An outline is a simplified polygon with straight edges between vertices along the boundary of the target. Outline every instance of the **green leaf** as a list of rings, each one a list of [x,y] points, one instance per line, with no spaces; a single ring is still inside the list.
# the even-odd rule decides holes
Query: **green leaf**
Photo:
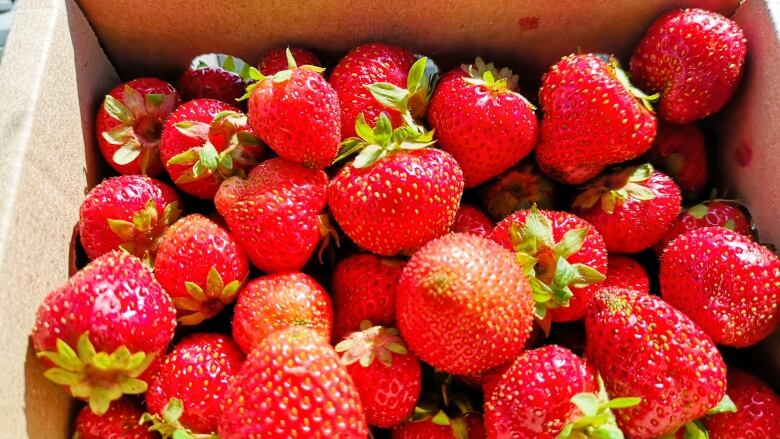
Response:
[[[291,78],[292,74],[292,70],[285,70],[278,72],[272,76],[272,81],[275,83],[279,83],[287,81]]]
[[[578,274],[575,281],[570,285],[576,288],[581,288],[588,285],[603,281],[606,278],[603,274],[589,266],[584,264],[578,263],[573,265]]]
[[[255,81],[262,81],[266,79],[266,76],[261,73],[257,68],[253,67],[250,66],[249,70],[248,71],[249,78]]]
[[[96,353],[96,351],[93,345],[89,339],[88,332],[86,332],[80,336],[77,342],[77,348],[78,356],[80,360],[79,368],[81,368],[83,363],[91,363],[92,359]]]
[[[557,437],[559,439],[568,439],[573,430],[573,424],[569,423],[563,428]]]
[[[144,208],[141,210],[133,214],[132,221],[135,229],[142,232],[146,232],[150,231],[153,225],[157,222],[158,216],[156,204],[153,199],[149,199]]]
[[[140,144],[135,138],[115,151],[112,157],[112,161],[116,164],[120,166],[126,165],[134,161],[141,153],[142,148]]]
[[[431,421],[433,423],[437,425],[450,425],[450,419],[447,415],[443,410],[439,410],[433,417]]]
[[[572,283],[579,276],[576,268],[568,262],[565,258],[562,257],[557,259],[556,264],[552,288],[554,291],[563,289]]]
[[[171,398],[166,405],[163,411],[163,416],[164,420],[170,424],[177,424],[183,413],[184,409],[183,403],[180,399],[176,398]]]
[[[220,299],[222,303],[228,303],[232,302],[236,295],[242,283],[238,280],[234,280],[230,282],[223,288]]]
[[[539,243],[547,247],[552,247],[553,243],[552,226],[548,218],[541,214],[535,204],[533,205],[528,215],[527,215],[524,229]]]
[[[204,167],[210,170],[216,170],[219,164],[219,154],[211,142],[207,141],[204,145],[199,152],[200,160]]]
[[[358,116],[355,123],[355,130],[357,135],[361,138],[367,142],[372,143],[376,143],[374,137],[374,130],[369,126],[365,120],[364,114],[361,112]]]
[[[117,99],[110,95],[106,95],[104,100],[103,107],[108,114],[114,119],[119,120],[123,125],[132,126],[134,118],[133,114],[130,109]]]
[[[179,132],[185,136],[201,140],[203,139],[207,139],[211,126],[210,124],[202,122],[192,121],[181,121],[173,125]]]
[[[122,99],[125,105],[135,117],[146,114],[147,113],[146,102],[143,96],[135,89],[129,85],[125,85],[123,89],[123,95]]]
[[[704,204],[697,204],[688,209],[688,213],[692,216],[697,219],[702,219],[708,214],[709,208]]]
[[[146,382],[142,380],[135,378],[131,378],[127,377],[122,379],[120,383],[120,387],[123,394],[136,395],[146,392],[148,387]]]
[[[84,374],[79,372],[75,372],[56,367],[47,369],[44,373],[45,377],[56,384],[64,386],[72,386],[82,381],[84,377]]]
[[[409,71],[407,81],[407,89],[412,95],[424,85],[427,86],[423,80],[425,76],[428,59],[427,57],[421,57],[413,64]]]
[[[163,216],[163,220],[164,224],[168,225],[172,224],[180,217],[181,211],[178,206],[178,201],[174,201],[164,206]]]
[[[384,146],[388,144],[393,133],[392,124],[389,119],[385,113],[381,113],[373,130],[374,142],[379,145]]]
[[[700,421],[693,421],[685,424],[684,429],[685,427],[684,439],[708,439],[709,436],[705,427]]]
[[[192,148],[175,156],[168,160],[167,165],[189,165],[193,164],[198,161],[200,156],[199,151],[200,147],[195,147],[197,148]]]
[[[579,228],[567,231],[562,239],[555,245],[554,252],[555,256],[558,257],[567,258],[580,250],[586,239],[589,229],[588,227]]]
[[[707,416],[722,413],[733,413],[737,412],[737,407],[735,404],[727,394],[724,394],[723,398],[719,401],[717,405],[708,410],[706,414]]]
[[[588,429],[588,437],[591,439],[624,439],[624,435],[622,431],[615,425],[610,423],[604,423]]]
[[[394,109],[400,112],[406,112],[409,95],[408,91],[393,84],[386,82],[380,82],[371,84],[365,86],[376,100],[382,105],[388,108]]]
[[[208,273],[207,278],[207,286],[206,288],[207,296],[213,297],[217,297],[221,296],[223,289],[223,280],[221,276],[216,267],[212,266]]]
[[[651,176],[654,170],[653,165],[647,163],[637,167],[631,174],[628,180],[630,182],[642,182],[648,180]]]
[[[119,125],[111,130],[102,132],[101,135],[104,140],[111,144],[116,145],[123,145],[134,139],[134,134],[132,126],[126,125]]]
[[[363,168],[368,166],[376,161],[382,156],[383,150],[379,145],[374,144],[370,144],[361,150],[360,152],[353,162],[353,166],[356,168]]]
[[[226,70],[231,72],[235,72],[236,70],[235,60],[234,60],[233,56],[228,55],[223,61],[222,64],[222,68]]]
[[[628,183],[624,189],[631,198],[642,201],[655,199],[655,194],[652,189],[643,185],[636,183]]]
[[[110,230],[122,240],[127,241],[132,239],[135,233],[135,227],[133,223],[128,221],[122,220],[111,219],[107,219]]]
[[[640,404],[643,398],[637,397],[622,397],[610,400],[604,404],[605,408],[615,409],[619,409],[628,408],[636,406]]]
[[[570,400],[572,403],[576,405],[585,416],[594,416],[598,413],[599,403],[597,398],[595,394],[591,393],[580,393],[573,396]]]
[[[735,220],[733,219],[729,219],[724,223],[723,227],[730,230],[735,231],[736,225]]]
[[[260,140],[249,132],[247,131],[239,131],[236,135],[238,142],[239,146],[257,146],[261,145]]]
[[[153,112],[163,103],[165,95],[156,93],[151,93],[146,95],[145,96],[145,101],[146,107],[148,111]]]
[[[186,291],[192,298],[200,302],[204,302],[208,299],[203,290],[198,284],[189,281],[185,281],[184,283]]]

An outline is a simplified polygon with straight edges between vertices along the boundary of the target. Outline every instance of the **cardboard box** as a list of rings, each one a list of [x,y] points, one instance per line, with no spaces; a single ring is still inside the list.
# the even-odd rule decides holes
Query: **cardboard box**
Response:
[[[0,331],[3,365],[0,369],[0,438],[69,438],[73,406],[62,390],[42,379],[40,367],[28,347],[28,337],[40,299],[65,280],[74,269],[74,232],[79,204],[86,190],[99,180],[104,166],[96,154],[92,120],[103,95],[122,78],[149,75],[174,80],[195,54],[223,50],[254,63],[265,49],[291,44],[314,48],[328,56],[338,56],[359,43],[375,40],[392,42],[429,55],[446,68],[479,55],[511,65],[528,82],[538,81],[539,74],[561,56],[577,50],[618,53],[624,60],[649,24],[663,12],[676,7],[699,6],[733,16],[747,32],[749,50],[746,74],[740,92],[714,125],[720,130],[717,167],[725,185],[734,190],[752,210],[764,241],[780,243],[780,193],[778,189],[780,88],[776,73],[780,65],[777,25],[780,21],[780,4],[775,0],[711,0],[514,1],[434,0],[400,0],[385,3],[375,2],[311,0],[306,2],[233,0],[196,3],[180,0],[161,2],[44,0],[22,0],[0,69],[0,273]],[[764,377],[776,383],[780,356],[778,336],[750,351],[754,369],[765,368]]]

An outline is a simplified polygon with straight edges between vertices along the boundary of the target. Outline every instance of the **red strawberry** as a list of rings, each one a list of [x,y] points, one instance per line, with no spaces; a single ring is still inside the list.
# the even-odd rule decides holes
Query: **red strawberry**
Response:
[[[185,100],[204,99],[215,99],[233,105],[244,94],[249,76],[249,65],[240,59],[229,55],[211,53],[198,56],[192,60],[190,67],[180,78],[177,85]]]
[[[745,372],[731,368],[728,373],[728,382],[727,393],[736,407],[736,412],[715,414],[704,418],[703,422],[708,432],[710,439],[765,438],[773,438],[780,437],[780,398],[772,389],[759,379]]]
[[[55,383],[66,386],[73,396],[88,401],[92,411],[99,415],[106,413],[111,402],[126,394],[139,394],[145,392],[148,384],[138,378],[160,352],[166,349],[172,338],[176,324],[174,308],[169,297],[140,260],[121,251],[113,251],[97,258],[69,279],[66,284],[48,294],[38,309],[32,335],[33,346],[47,369],[44,375]]]
[[[148,431],[146,427],[138,424],[143,414],[140,408],[128,399],[123,398],[113,402],[107,412],[101,416],[94,414],[87,405],[80,410],[75,422],[75,432],[72,439],[154,439],[158,437],[155,433]]]
[[[367,320],[375,324],[385,326],[392,326],[395,321],[395,309],[397,284],[405,263],[401,260],[381,258],[371,254],[359,254],[342,259],[333,270],[332,286],[331,290],[333,303],[334,317],[333,331],[335,340],[340,340],[360,328],[361,322]]]
[[[605,279],[599,287],[607,287],[607,286],[633,290],[645,294],[649,294],[649,277],[644,267],[635,260],[629,257],[620,255],[608,255],[608,267]]]
[[[244,360],[244,354],[236,343],[227,336],[208,333],[197,333],[182,339],[166,357],[149,383],[149,388],[145,396],[147,407],[151,414],[145,417],[145,421],[153,423],[153,429],[162,433],[172,435],[177,431],[206,434],[216,432],[221,413],[221,403],[227,391],[230,379],[237,374]]]
[[[540,97],[543,113],[540,142],[536,149],[536,159],[543,172],[557,181],[568,184],[580,184],[596,176],[607,166],[638,157],[650,148],[656,133],[656,120],[647,103],[654,98],[646,95],[631,85],[615,59],[592,54],[566,56],[554,66],[543,76]]]
[[[648,30],[633,55],[630,63],[632,78],[647,91],[660,92],[659,113],[663,119],[680,124],[698,120],[720,110],[735,91],[741,76],[746,54],[746,41],[743,31],[736,23],[717,13],[699,9],[683,9],[670,12],[658,19]]]
[[[112,250],[120,249],[150,262],[156,251],[160,237],[169,225],[175,221],[180,213],[178,206],[180,200],[173,188],[157,180],[145,176],[127,175],[107,179],[91,189],[80,206],[79,217],[79,233],[80,241],[88,257],[93,259]]]
[[[766,248],[744,236],[722,227],[709,227],[692,230],[681,235],[668,245],[661,258],[660,277],[661,291],[664,299],[691,318],[717,343],[731,346],[742,347],[754,344],[771,334],[780,322],[780,259]]]
[[[454,221],[451,228],[453,232],[462,233],[471,233],[479,236],[486,237],[491,234],[494,227],[493,222],[480,210],[475,206],[467,204],[462,204],[458,210]]]
[[[248,110],[249,122],[263,141],[281,157],[297,162],[314,169],[321,169],[330,165],[336,157],[341,137],[339,125],[340,117],[339,99],[333,88],[320,74],[324,69],[313,66],[297,66],[290,53],[288,59],[289,63],[288,70],[283,70],[267,77],[252,67],[250,73],[257,82],[246,89],[249,99]]]
[[[408,421],[402,425],[392,430],[392,439],[483,439],[486,437],[482,417],[479,413],[472,412],[461,418],[465,424],[465,429],[461,430],[454,426],[449,424],[437,424],[433,417],[418,421]]]
[[[535,314],[545,332],[549,333],[550,321],[561,322],[579,320],[584,316],[589,299],[598,286],[593,284],[602,281],[607,268],[607,254],[602,237],[589,223],[574,215],[565,212],[540,210],[534,206],[529,210],[519,210],[499,223],[491,236],[493,240],[516,253],[516,259],[530,280],[535,302]]]
[[[685,232],[699,228],[719,226],[727,228],[752,239],[752,228],[750,216],[745,207],[735,201],[729,200],[712,199],[698,204],[682,211],[678,217],[664,235],[662,239],[658,241],[654,247],[655,252],[660,255],[664,248],[674,239]]]
[[[652,165],[647,164],[613,172],[598,179],[589,185],[575,200],[571,211],[591,223],[602,235],[608,251],[619,253],[636,253],[646,249],[658,242],[677,217],[681,208],[681,197],[679,188],[669,177],[653,169]]]
[[[517,77],[507,67],[499,71],[492,63],[486,64],[478,57],[474,65],[463,66],[444,75],[439,82],[432,97],[428,114],[428,119],[442,149],[452,154],[462,167],[466,187],[474,187],[503,172],[529,154],[537,141],[537,122],[533,107],[517,90]]]
[[[586,319],[586,357],[599,371],[605,383],[608,394],[613,398],[628,397],[641,397],[640,405],[615,412],[618,424],[628,438],[648,439],[674,433],[680,426],[703,415],[718,403],[724,395],[726,386],[726,369],[718,350],[707,335],[685,315],[655,296],[610,287],[598,291],[592,297]]]
[[[415,253],[404,269],[399,282],[396,310],[398,326],[409,347],[424,361],[439,369],[450,373],[466,375],[481,372],[506,362],[521,352],[532,326],[532,298],[528,280],[514,260],[512,253],[487,239],[468,234],[453,233],[432,241]]]
[[[300,326],[312,328],[326,340],[330,339],[333,317],[331,302],[327,293],[315,280],[303,273],[282,273],[261,277],[250,282],[240,291],[232,323],[233,338],[247,354],[248,352],[274,331],[293,326]]]
[[[708,173],[707,154],[704,136],[696,124],[682,125],[659,124],[657,136],[653,144],[651,158],[652,163],[672,178],[684,192],[694,196],[702,190],[707,183]]]
[[[182,191],[203,199],[212,199],[217,191],[221,182],[234,175],[245,177],[247,172],[262,159],[264,151],[253,131],[247,124],[247,118],[234,107],[218,100],[208,99],[197,99],[185,103],[177,108],[168,118],[163,129],[160,150],[160,156],[170,177]]]
[[[225,306],[233,302],[242,284],[250,273],[245,253],[229,233],[219,225],[200,215],[194,214],[185,217],[176,222],[162,237],[155,263],[154,276],[172,298],[179,315],[180,323],[188,325],[197,324],[215,315]]]
[[[358,391],[365,415],[367,423],[383,428],[389,428],[400,424],[412,413],[421,391],[421,369],[419,360],[407,350],[405,342],[398,334],[398,329],[379,326],[371,327],[369,322],[365,321],[360,330],[351,334],[335,346],[335,350],[342,353],[341,361],[351,376]]]
[[[234,237],[241,245],[254,265],[265,272],[293,271],[301,269],[313,253],[323,234],[320,216],[327,202],[327,176],[323,171],[312,170],[280,158],[275,158],[264,162],[252,169],[246,181],[234,176],[223,182],[214,199],[216,208],[225,220]]]
[[[145,174],[153,176],[159,174],[162,168],[158,155],[158,151],[162,127],[168,115],[179,103],[179,95],[172,85],[156,78],[139,78],[117,86],[106,96],[96,118],[96,130],[99,148],[108,164],[121,174]]]
[[[555,198],[555,187],[538,169],[534,162],[525,161],[501,175],[493,182],[484,187],[481,194],[485,210],[495,221],[500,221],[511,214],[522,209],[528,209],[535,204],[541,209],[553,209]]]
[[[294,327],[272,333],[253,350],[232,382],[224,399],[223,409],[218,431],[220,439],[261,439],[316,438],[366,438],[368,431],[358,393],[346,369],[339,364],[339,357],[326,340],[310,329]]]
[[[277,48],[265,53],[258,64],[257,68],[263,75],[270,76],[284,70],[288,70],[288,61],[286,53],[287,49],[283,48]],[[302,65],[308,65],[321,67],[322,65],[316,55],[306,49],[291,47],[289,49],[297,64]]]

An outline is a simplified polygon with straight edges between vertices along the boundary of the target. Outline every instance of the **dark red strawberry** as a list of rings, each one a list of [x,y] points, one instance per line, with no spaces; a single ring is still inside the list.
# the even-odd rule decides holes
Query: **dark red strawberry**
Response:
[[[252,263],[264,272],[296,271],[302,268],[313,253],[325,232],[322,226],[321,214],[327,202],[328,177],[323,171],[309,169],[301,165],[279,158],[264,161],[253,169],[245,181],[235,176],[223,182],[214,199],[216,209],[225,220],[234,237],[241,245]]]
[[[287,49],[283,48],[277,48],[265,53],[259,62],[257,68],[263,75],[270,76],[284,70],[288,69]],[[289,50],[298,65],[309,65],[317,67],[323,66],[316,55],[306,49],[290,47]]]
[[[105,159],[111,167],[121,174],[146,174],[152,176],[158,175],[163,168],[158,155],[161,132],[166,118],[178,105],[180,100],[178,92],[169,83],[153,78],[139,78],[117,86],[109,92],[98,112],[96,120],[96,130],[98,145]]]
[[[619,253],[636,253],[646,249],[659,241],[677,217],[681,208],[681,197],[679,188],[669,177],[653,169],[652,165],[646,164],[638,167],[633,167],[607,174],[593,182],[576,198],[572,206],[572,211],[593,225],[602,235],[608,251]]]
[[[182,218],[166,231],[161,240],[155,264],[154,276],[171,297],[178,312],[180,324],[194,325],[217,314],[222,308],[235,300],[238,292],[249,273],[248,263],[243,250],[228,232],[217,224],[201,215],[195,214]]]
[[[405,267],[399,282],[396,310],[398,326],[409,347],[424,361],[439,369],[450,373],[464,375],[482,372],[506,362],[521,352],[532,326],[532,293],[526,277],[510,252],[487,239],[475,235],[454,233],[432,241],[415,253]]]
[[[632,77],[640,87],[648,91],[660,93],[659,111],[661,118],[677,124],[689,123],[707,116],[721,109],[735,91],[741,77],[746,54],[746,41],[743,31],[736,23],[717,13],[699,9],[683,9],[670,12],[658,19],[648,30],[633,55],[630,63]]]
[[[493,182],[488,184],[481,192],[481,196],[485,210],[494,220],[500,221],[511,214],[522,209],[529,209],[535,204],[542,209],[553,209],[555,198],[555,187],[538,169],[532,161],[525,161],[501,175]]]
[[[543,330],[548,334],[551,321],[559,322],[579,320],[585,315],[588,300],[604,277],[607,267],[607,254],[602,237],[589,223],[574,215],[565,212],[540,210],[535,205],[529,210],[519,210],[499,223],[491,236],[492,240],[515,252],[516,260],[530,280],[535,302],[535,315]]]
[[[354,332],[334,347],[336,351],[342,353],[341,361],[351,376],[358,391],[365,415],[367,423],[383,428],[390,428],[400,424],[412,413],[421,391],[421,371],[420,362],[414,354],[408,352],[405,342],[398,334],[398,329],[379,326],[371,326],[370,322],[364,320],[360,331]]]
[[[632,290],[646,294],[649,294],[649,277],[644,267],[638,262],[630,257],[619,255],[609,255],[608,260],[608,267],[605,280],[601,283],[600,287],[615,287]]]
[[[648,103],[653,99],[631,85],[625,73],[614,58],[590,54],[565,56],[544,75],[540,91],[540,99],[543,113],[540,142],[536,149],[536,159],[543,172],[557,181],[568,184],[580,184],[596,176],[607,166],[638,157],[649,149],[655,137],[657,123]]]
[[[369,254],[359,254],[342,259],[333,270],[332,286],[331,290],[334,314],[333,334],[335,340],[341,340],[354,331],[359,330],[361,323],[366,320],[378,325],[387,326],[393,326],[395,321],[395,308],[397,284],[404,266],[404,261],[397,259],[388,259]]]
[[[310,327],[327,340],[330,339],[333,317],[331,302],[327,293],[314,279],[303,273],[281,273],[261,277],[248,283],[239,294],[232,323],[233,338],[247,354],[248,352],[274,331],[294,326]]]
[[[717,343],[731,346],[742,347],[754,344],[771,334],[780,322],[780,259],[768,249],[744,236],[722,227],[709,227],[691,230],[674,239],[666,248],[661,258],[660,276],[661,292],[664,299],[691,318]]]
[[[99,415],[106,413],[112,401],[119,399],[124,394],[139,394],[146,391],[147,383],[138,378],[152,362],[157,354],[165,351],[172,338],[176,324],[175,311],[170,298],[139,259],[121,251],[113,251],[99,257],[69,279],[66,284],[48,294],[38,309],[32,335],[33,346],[47,370],[44,375],[55,383],[65,386],[74,397],[88,401],[91,410]]]
[[[112,250],[121,249],[135,256],[150,262],[155,254],[160,237],[169,225],[176,221],[180,213],[179,206],[179,199],[173,188],[157,180],[145,176],[127,175],[107,179],[91,189],[80,206],[79,217],[79,233],[80,241],[88,257],[93,259]]]
[[[199,333],[183,338],[165,358],[150,382],[145,398],[150,415],[145,416],[145,421],[153,423],[152,428],[169,438],[178,431],[197,434],[207,434],[216,432],[221,413],[221,404],[226,394],[230,379],[237,374],[244,360],[244,354],[236,343],[228,337],[220,334]]]
[[[349,374],[339,362],[338,355],[324,338],[311,329],[294,327],[272,333],[253,350],[232,382],[224,399],[223,409],[218,432],[221,439],[263,438],[268,439],[310,438],[366,438],[368,431],[358,393]]]
[[[709,434],[709,439],[766,438],[773,438],[780,437],[780,397],[766,384],[752,375],[730,367],[728,374],[728,382],[727,393],[737,408],[733,413],[722,413],[704,417],[703,422]]]
[[[163,129],[160,147],[160,156],[168,173],[173,181],[182,191],[203,199],[213,199],[222,181],[234,175],[245,177],[247,172],[261,160],[264,154],[264,149],[247,123],[247,117],[236,108],[221,101],[210,99],[197,99],[185,103],[177,108],[168,118]]]
[[[236,106],[237,100],[244,94],[249,78],[249,65],[242,60],[230,55],[210,53],[198,56],[192,60],[190,67],[180,78],[177,84],[184,100],[204,99],[215,99]]]
[[[688,231],[699,228],[719,226],[727,228],[752,239],[752,223],[747,209],[736,201],[730,200],[712,199],[698,204],[682,211],[678,217],[664,235],[662,239],[658,241],[654,247],[655,252],[660,255],[664,248],[676,237]]]
[[[700,417],[721,400],[726,391],[726,369],[720,354],[710,338],[689,318],[656,296],[611,287],[600,290],[593,295],[586,318],[586,357],[599,371],[611,398],[641,397],[639,405],[617,411],[615,415],[619,426],[628,438],[649,439],[673,433],[684,424]]]
[[[508,68],[498,69],[491,63],[486,65],[481,58],[477,58],[474,65],[465,65],[444,75],[439,82],[432,97],[427,117],[435,132],[440,147],[454,156],[462,168],[466,187],[474,187],[503,172],[529,154],[537,141],[538,130],[534,107],[518,92],[517,77]]]
[[[298,68],[291,54],[288,57],[288,70],[282,70],[271,76],[265,76],[255,69],[250,69],[250,76],[257,82],[249,87],[245,96],[249,97],[248,112],[249,122],[261,139],[279,156],[314,169],[321,169],[330,165],[336,158],[341,138],[339,99],[331,85],[320,74],[324,69],[318,67],[303,65]]]
[[[437,419],[429,418],[418,421],[408,421],[402,425],[392,430],[392,439],[483,439],[486,437],[482,417],[478,412],[472,412],[461,418],[466,427],[460,430],[460,423],[458,427],[452,425],[451,420],[448,420],[449,423],[437,423]]]
[[[674,125],[661,123],[658,127],[658,133],[652,147],[651,158],[652,163],[668,175],[677,183],[681,190],[691,196],[698,194],[706,186],[708,175],[708,168],[706,147],[704,137],[699,127],[695,124],[683,125]]]
[[[486,237],[491,234],[494,227],[493,223],[483,212],[473,205],[463,204],[458,210],[455,219],[451,228],[453,232],[462,233],[471,233],[479,236]]]
[[[143,413],[135,403],[127,399],[123,398],[113,402],[107,412],[101,416],[93,413],[87,405],[81,409],[75,421],[75,431],[72,439],[155,439],[159,437],[138,423]]]

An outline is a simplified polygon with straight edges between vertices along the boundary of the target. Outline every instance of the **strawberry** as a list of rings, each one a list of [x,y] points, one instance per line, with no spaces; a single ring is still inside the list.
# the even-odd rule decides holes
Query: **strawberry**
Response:
[[[479,236],[486,237],[491,233],[494,227],[493,222],[478,208],[469,204],[462,204],[458,210],[454,221],[451,228],[453,232],[462,233],[471,233]]]
[[[512,253],[487,239],[475,235],[455,233],[431,241],[414,254],[405,267],[398,284],[396,312],[398,326],[410,349],[422,359],[436,368],[450,373],[465,375],[481,372],[506,362],[521,352],[532,326],[532,304],[531,289],[520,267],[515,263]]]
[[[194,325],[217,314],[223,307],[233,302],[241,286],[249,274],[248,262],[243,250],[226,230],[204,216],[194,214],[182,218],[166,231],[161,240],[155,263],[154,275],[158,282],[172,298],[179,315],[179,322],[186,325]]]
[[[265,161],[253,168],[246,181],[234,176],[223,182],[214,199],[216,209],[225,220],[232,234],[246,252],[253,265],[266,272],[294,271],[302,268],[313,253],[323,235],[321,213],[327,202],[327,176],[323,171],[312,170],[281,158],[276,158]]]
[[[177,86],[185,100],[206,99],[215,99],[234,106],[237,100],[243,95],[249,79],[249,65],[242,60],[230,55],[209,53],[198,56],[193,59],[188,70],[179,79]]]
[[[657,171],[648,164],[606,174],[588,185],[586,189],[579,194],[572,205],[572,212],[592,224],[602,235],[608,251],[618,253],[636,253],[646,249],[659,241],[677,217],[681,208],[681,197],[679,188],[669,177]]]
[[[272,333],[267,337],[250,353],[240,371],[232,381],[225,397],[218,431],[220,439],[260,439],[317,438],[364,438],[369,434],[361,406],[359,395],[349,374],[339,361],[338,355],[324,338],[311,329],[294,327]]]
[[[285,48],[277,48],[265,53],[259,62],[257,68],[263,75],[270,76],[284,70],[288,70],[288,61]],[[296,62],[301,65],[309,65],[317,67],[323,66],[316,55],[306,49],[290,47],[289,50]]]
[[[248,283],[240,293],[235,309],[232,325],[233,337],[246,354],[271,333],[278,330],[293,326],[311,327],[321,336],[329,341],[332,327],[333,315],[330,298],[326,292],[314,279],[303,273],[281,273],[261,277]]]
[[[99,148],[105,159],[112,168],[122,174],[146,174],[152,176],[159,174],[162,169],[158,154],[161,131],[166,118],[178,105],[180,100],[178,92],[169,83],[153,78],[139,78],[117,86],[107,94],[96,116],[96,131]]]
[[[710,338],[685,315],[657,297],[612,287],[599,290],[593,295],[585,321],[586,329],[586,358],[599,370],[609,395],[614,398],[639,397],[642,401],[636,406],[615,412],[619,428],[630,438],[648,439],[674,433],[682,425],[703,415],[718,403],[724,395],[726,386],[726,369],[720,354]]]
[[[430,418],[418,421],[408,421],[402,425],[393,429],[392,434],[392,439],[483,439],[486,437],[482,417],[479,413],[474,412],[466,414],[462,419],[465,423],[465,429],[461,430],[450,424],[444,424],[436,423],[437,420]]]
[[[662,239],[657,242],[653,248],[656,253],[660,255],[669,242],[685,232],[699,228],[719,226],[727,228],[752,239],[752,224],[750,216],[746,208],[734,200],[713,199],[702,202],[682,211],[664,235]]]
[[[742,371],[731,368],[728,373],[728,382],[727,393],[735,405],[736,411],[732,413],[721,413],[705,417],[703,422],[711,439],[754,438],[773,438],[780,437],[780,397],[766,384],[754,376]]]
[[[588,222],[567,212],[539,210],[535,205],[529,210],[519,210],[499,223],[491,235],[492,240],[515,252],[516,259],[530,280],[535,302],[535,315],[545,333],[549,333],[551,321],[560,322],[579,320],[584,316],[589,298],[599,285],[593,285],[603,280],[607,267],[607,255],[602,236]]]
[[[221,182],[234,175],[245,177],[247,172],[261,160],[264,152],[262,146],[247,123],[247,118],[236,108],[221,101],[210,99],[195,99],[180,106],[169,116],[163,128],[160,149],[160,156],[168,173],[182,191],[203,199],[212,199],[217,191]]]
[[[406,345],[396,328],[386,328],[382,326],[371,326],[370,322],[364,321],[359,331],[353,333],[335,346],[335,351],[341,353],[341,362],[347,369],[358,391],[365,415],[367,423],[383,428],[388,428],[401,424],[413,411],[421,390],[421,368],[419,360],[407,350]]]
[[[744,236],[722,227],[709,227],[691,230],[679,236],[668,245],[661,258],[660,275],[661,292],[664,299],[691,318],[717,343],[730,346],[742,347],[754,344],[771,334],[780,322],[780,259],[766,248]]]
[[[660,18],[649,28],[632,56],[630,64],[633,79],[646,90],[660,93],[659,114],[665,120],[679,124],[689,123],[707,116],[721,109],[734,93],[741,77],[746,55],[746,41],[743,31],[736,23],[717,13],[699,9],[683,9],[670,12]]]
[[[659,124],[657,136],[653,144],[651,152],[651,162],[672,178],[684,192],[691,196],[697,195],[706,185],[708,177],[707,153],[704,137],[699,127],[695,124],[681,125]]]
[[[118,399],[124,394],[139,394],[145,392],[148,384],[138,378],[150,364],[158,353],[166,349],[172,338],[176,324],[175,310],[169,297],[138,258],[117,250],[98,257],[69,279],[67,283],[48,294],[38,309],[31,338],[34,348],[47,370],[44,374],[49,380],[66,387],[73,396],[88,401],[91,410],[98,415],[106,413],[111,402]]]
[[[591,54],[565,56],[544,75],[540,91],[540,99],[543,113],[540,142],[536,149],[536,159],[543,172],[553,179],[566,184],[580,184],[598,175],[607,166],[638,157],[650,148],[656,133],[656,120],[651,111],[649,102],[658,96],[648,96],[630,84],[627,76],[614,58]]]
[[[357,254],[341,260],[335,267],[333,271],[331,294],[333,302],[334,318],[333,329],[334,339],[341,340],[352,332],[358,330],[362,322],[366,320],[378,325],[391,326],[395,323],[395,308],[397,283],[404,266],[404,261],[397,259],[388,259],[369,254]]]
[[[433,143],[431,132],[422,134],[408,126],[392,130],[389,119],[382,114],[373,130],[366,123],[362,116],[358,116],[357,129],[362,137],[349,139],[344,142],[342,158],[360,149],[356,158],[341,169],[331,182],[329,189],[329,199],[331,211],[344,233],[359,246],[374,253],[385,256],[413,252],[430,240],[448,233],[454,220],[463,191],[463,174],[454,158],[445,152],[426,147]]]
[[[445,74],[440,80],[431,99],[427,118],[435,132],[440,147],[451,154],[462,167],[466,188],[477,186],[506,170],[529,154],[536,143],[538,131],[535,109],[518,91],[517,78],[508,68],[498,69],[491,63],[486,65],[481,58],[477,58],[474,65],[464,65]]]
[[[154,439],[158,437],[155,433],[148,431],[146,427],[138,424],[142,416],[142,411],[137,405],[128,399],[122,398],[114,402],[105,414],[101,416],[94,414],[88,406],[83,407],[76,418],[73,439]]]
[[[79,233],[80,241],[88,257],[94,259],[112,250],[120,249],[150,262],[156,251],[160,237],[169,225],[177,219],[179,214],[179,199],[173,188],[157,180],[144,176],[128,175],[109,178],[92,188],[81,204],[79,214]]]
[[[526,160],[497,177],[493,182],[483,187],[481,194],[485,211],[496,221],[500,221],[515,212],[522,209],[529,209],[535,204],[542,209],[553,209],[555,198],[555,187],[538,169],[534,162]]]
[[[263,141],[279,156],[314,169],[321,169],[330,165],[336,157],[341,137],[339,125],[340,115],[339,101],[335,91],[320,73],[325,70],[319,67],[304,65],[298,67],[288,49],[288,69],[280,71],[271,76],[265,76],[254,68],[250,68],[250,76],[258,82],[247,87],[249,123]]]
[[[182,339],[164,359],[149,384],[149,388],[145,396],[147,407],[150,413],[144,417],[144,422],[152,422],[152,429],[167,435],[175,435],[177,431],[199,434],[208,434],[216,431],[221,414],[221,403],[227,391],[230,379],[237,374],[244,360],[244,354],[236,343],[227,336],[208,333],[197,333]]]
[[[608,255],[608,266],[606,276],[600,287],[607,287],[607,286],[633,290],[641,293],[648,294],[650,289],[649,282],[649,278],[646,270],[640,263],[630,257],[619,255]]]

